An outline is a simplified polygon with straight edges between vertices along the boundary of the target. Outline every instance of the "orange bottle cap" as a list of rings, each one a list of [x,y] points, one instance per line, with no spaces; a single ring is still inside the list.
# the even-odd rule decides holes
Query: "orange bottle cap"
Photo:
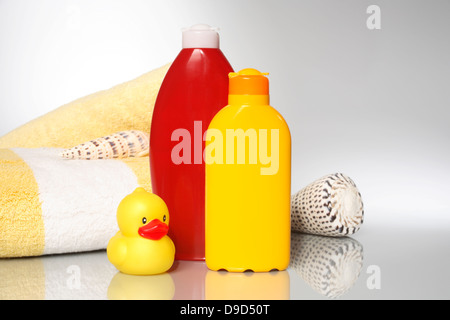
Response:
[[[230,73],[229,76],[230,80],[229,93],[231,95],[269,95],[269,81],[267,77],[268,73],[262,73],[255,69],[248,68],[242,70],[237,73]]]

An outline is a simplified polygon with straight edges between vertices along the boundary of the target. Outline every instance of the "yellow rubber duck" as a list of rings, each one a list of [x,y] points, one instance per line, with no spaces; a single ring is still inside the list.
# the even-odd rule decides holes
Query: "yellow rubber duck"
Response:
[[[117,215],[118,226],[120,230],[109,242],[107,249],[107,255],[109,260],[117,269],[123,273],[133,275],[151,275],[164,273],[170,269],[174,262],[175,248],[173,241],[167,235],[169,228],[169,214],[167,206],[161,198],[154,194],[148,192],[142,188],[137,188],[133,193],[125,197],[118,206]]]

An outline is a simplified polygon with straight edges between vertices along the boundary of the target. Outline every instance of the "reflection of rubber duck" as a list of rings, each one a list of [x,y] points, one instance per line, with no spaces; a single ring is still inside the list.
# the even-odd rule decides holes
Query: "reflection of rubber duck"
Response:
[[[107,294],[108,300],[172,300],[175,292],[175,285],[170,273],[165,273],[157,275],[145,276],[141,276],[139,277],[118,272],[112,279],[108,288]]]
[[[147,192],[142,188],[138,188],[134,192],[123,199],[118,208],[117,213],[117,219],[120,231],[110,240],[107,249],[108,260],[120,271],[127,274],[136,275],[150,275],[163,273],[170,269],[174,261],[175,247],[171,239],[167,236],[169,220],[168,208],[162,199],[156,195]]]

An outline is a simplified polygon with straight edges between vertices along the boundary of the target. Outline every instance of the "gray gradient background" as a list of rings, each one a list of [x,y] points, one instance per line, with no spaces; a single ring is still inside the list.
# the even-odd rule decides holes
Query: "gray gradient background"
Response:
[[[369,262],[380,264],[384,253],[393,259],[399,251],[389,244],[387,239],[416,239],[410,243],[422,243],[415,235],[442,235],[430,244],[437,251],[448,252],[450,224],[450,85],[450,1],[401,1],[329,0],[323,1],[277,0],[232,0],[224,1],[180,0],[148,1],[126,0],[67,1],[55,0],[0,0],[0,136],[22,124],[77,98],[131,79],[173,60],[181,47],[181,28],[201,22],[221,28],[221,48],[236,71],[250,66],[270,73],[272,105],[284,115],[290,127],[293,140],[293,163],[292,186],[294,192],[327,173],[342,172],[353,178],[362,193],[366,211],[365,225],[358,236],[374,252],[378,244],[388,250],[370,258]],[[373,4],[381,7],[381,30],[369,30],[366,25],[368,6]],[[412,253],[403,260],[405,266],[419,263],[411,258],[415,253],[406,240],[398,250]],[[442,271],[450,264],[447,256],[440,264]],[[377,238],[388,228],[390,238]],[[433,250],[423,245],[422,252]],[[386,265],[396,267],[391,259]]]
[[[344,172],[353,178],[361,190],[367,209],[366,223],[373,221],[387,223],[415,220],[419,223],[433,223],[435,217],[449,227],[450,135],[450,36],[450,1],[296,1],[292,0],[274,1],[181,1],[122,1],[0,0],[0,136],[24,123],[77,98],[134,78],[175,58],[181,46],[180,28],[201,22],[221,27],[222,49],[235,69],[254,67],[270,73],[272,105],[284,115],[291,129],[293,140],[293,192],[327,173]],[[381,7],[381,30],[368,30],[366,7],[375,3]]]

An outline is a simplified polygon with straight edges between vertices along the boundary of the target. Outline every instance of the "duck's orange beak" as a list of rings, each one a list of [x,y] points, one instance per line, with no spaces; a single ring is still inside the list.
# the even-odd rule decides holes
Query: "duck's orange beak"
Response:
[[[154,219],[147,224],[138,229],[138,231],[139,235],[147,239],[154,240],[159,240],[166,235],[167,235],[169,229],[168,225],[164,223],[157,219]]]

